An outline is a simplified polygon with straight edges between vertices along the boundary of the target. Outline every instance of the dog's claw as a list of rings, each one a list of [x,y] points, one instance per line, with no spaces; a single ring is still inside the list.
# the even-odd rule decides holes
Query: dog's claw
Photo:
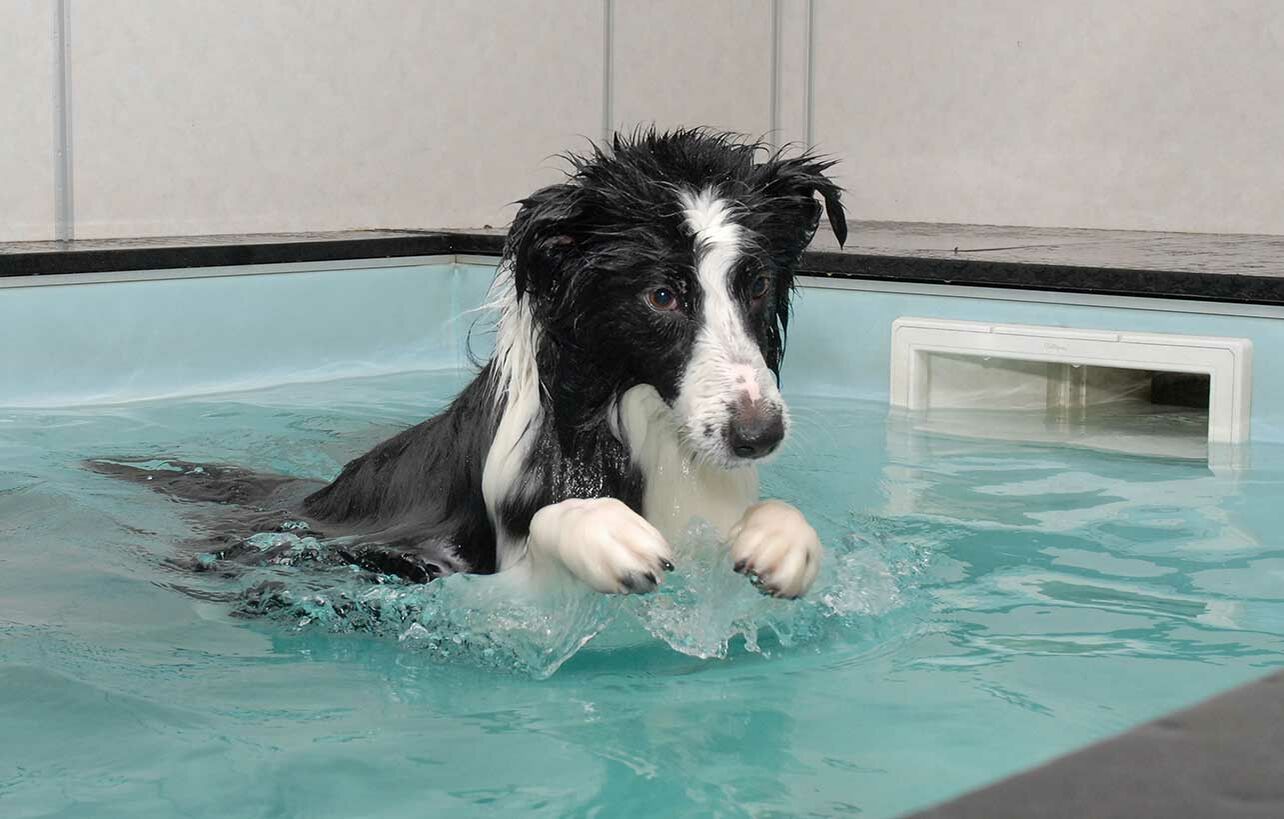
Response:
[[[659,582],[655,574],[651,572],[640,573],[636,572],[631,572],[620,578],[620,583],[624,590],[630,593],[646,593],[654,590],[659,586]]]

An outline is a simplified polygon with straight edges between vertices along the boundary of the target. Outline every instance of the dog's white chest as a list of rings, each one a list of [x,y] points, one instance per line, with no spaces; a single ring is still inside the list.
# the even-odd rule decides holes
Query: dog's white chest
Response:
[[[712,524],[724,537],[758,496],[757,470],[752,466],[729,470],[696,461],[682,444],[679,430],[668,407],[651,386],[639,386],[628,391],[620,401],[621,434],[629,448],[634,462],[643,473],[646,484],[643,506],[643,516],[671,542],[684,534],[693,520],[700,519]]]

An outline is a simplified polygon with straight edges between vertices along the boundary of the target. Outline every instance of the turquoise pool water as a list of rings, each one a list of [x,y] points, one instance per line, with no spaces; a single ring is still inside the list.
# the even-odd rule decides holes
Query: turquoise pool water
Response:
[[[293,386],[242,394],[62,411],[0,411],[0,813],[6,817],[603,815],[893,815],[938,801],[1264,673],[1284,660],[1284,540],[1277,506],[1284,486],[1284,448],[1256,445],[1244,470],[1213,472],[1204,464],[913,433],[878,404],[792,397],[797,434],[764,476],[767,492],[794,501],[810,515],[830,549],[826,570],[809,600],[798,603],[761,599],[722,564],[687,559],[660,596],[626,600],[583,596],[538,606],[509,604],[494,578],[457,578],[427,589],[359,583],[350,573],[281,567],[234,578],[181,572],[164,563],[193,528],[187,507],[79,467],[83,457],[154,456],[226,462],[321,478],[390,433],[434,411],[462,382],[462,373],[439,372]],[[270,575],[285,582],[294,602],[262,618],[237,618],[239,592]]]

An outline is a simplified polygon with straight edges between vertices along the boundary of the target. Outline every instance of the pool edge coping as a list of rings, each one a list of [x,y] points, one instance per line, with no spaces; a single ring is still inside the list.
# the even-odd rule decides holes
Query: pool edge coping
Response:
[[[373,229],[289,234],[259,234],[3,243],[0,247],[0,280],[31,276],[78,276],[113,272],[429,256],[465,256],[495,258],[502,253],[505,236],[500,230]],[[800,273],[818,278],[1107,296],[1284,306],[1284,276],[1158,268],[1146,269],[1122,266],[1009,261],[971,256],[953,258],[891,253],[872,253],[811,249],[802,254]]]
[[[1074,819],[1085,816],[1107,819],[1147,816],[1194,817],[1274,817],[1284,815],[1284,782],[1277,773],[1284,768],[1284,671],[1273,671],[1260,678],[1029,769],[931,807],[905,815],[904,819]]]

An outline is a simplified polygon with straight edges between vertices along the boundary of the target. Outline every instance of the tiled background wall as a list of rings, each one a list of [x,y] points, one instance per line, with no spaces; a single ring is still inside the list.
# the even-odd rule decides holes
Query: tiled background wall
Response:
[[[501,225],[511,218],[510,202],[557,177],[555,153],[601,137],[605,126],[699,124],[813,142],[840,157],[852,218],[1209,231],[1284,233],[1284,104],[1284,4],[1275,0],[1085,0],[1075,3],[992,0],[420,0],[3,0],[0,20],[0,240],[355,228]],[[70,220],[55,217],[59,62],[66,67]]]
[[[0,3],[0,239],[42,239],[52,237],[54,214],[54,135],[53,88],[54,48],[51,40],[52,14],[48,0],[7,0]]]
[[[850,160],[844,172],[856,217],[997,224],[1284,234],[1284,2],[1273,0],[977,0],[946,3],[933,0],[815,0],[815,139]]]

